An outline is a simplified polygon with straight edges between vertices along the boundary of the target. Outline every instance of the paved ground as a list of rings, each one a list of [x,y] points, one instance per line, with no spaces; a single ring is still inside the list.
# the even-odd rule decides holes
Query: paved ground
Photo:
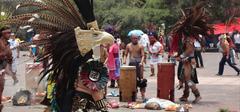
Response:
[[[224,75],[220,77],[215,75],[218,69],[218,63],[222,55],[218,53],[203,53],[204,64],[205,68],[198,69],[198,74],[200,83],[198,86],[199,89],[203,98],[199,104],[193,105],[193,108],[189,111],[194,112],[218,112],[220,108],[227,108],[233,112],[240,112],[240,76],[236,76],[237,73],[227,65],[225,67]],[[24,63],[28,62],[30,61],[28,57],[22,57],[19,59],[18,72],[18,76],[21,82],[14,86],[12,84],[12,79],[9,77],[6,78],[6,81],[4,93],[5,96],[10,96],[14,94],[18,90],[25,87],[24,77],[25,73],[25,67]],[[11,103],[5,103],[5,108],[4,106],[3,112],[42,112],[44,107],[40,105],[37,105],[21,107],[12,106]],[[145,68],[145,75],[148,80],[147,97],[149,98],[156,97],[156,77],[149,77],[150,71],[149,73],[149,68]],[[139,109],[135,110],[123,108],[117,109],[111,109],[110,112],[142,112],[149,111],[151,110]],[[175,98],[178,104],[177,99],[181,96],[182,92],[180,91],[175,91]],[[194,99],[193,95],[191,93],[190,101]],[[118,100],[118,98],[110,98],[109,96],[108,100],[113,99]],[[109,89],[108,92],[114,91],[113,89]],[[120,103],[120,105],[124,105],[126,103]],[[238,59],[238,67],[240,68]],[[119,90],[115,89],[117,91]]]

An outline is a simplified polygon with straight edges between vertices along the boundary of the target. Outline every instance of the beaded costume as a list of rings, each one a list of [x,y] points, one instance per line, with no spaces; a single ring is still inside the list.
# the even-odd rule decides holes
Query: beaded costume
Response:
[[[201,98],[200,93],[196,86],[198,82],[196,71],[196,65],[194,57],[194,44],[193,44],[195,39],[199,39],[199,34],[204,35],[206,36],[212,28],[207,23],[208,14],[204,6],[207,6],[205,2],[199,2],[194,6],[190,8],[185,9],[184,12],[182,9],[182,16],[173,27],[171,33],[173,37],[172,45],[171,48],[172,52],[177,50],[178,54],[177,59],[180,61],[179,66],[179,71],[178,78],[180,81],[180,88],[182,88],[184,83],[185,87],[185,88],[183,92],[184,93],[182,97],[181,96],[180,101],[187,101],[190,93],[189,89],[191,89],[194,95],[195,95],[195,99],[192,103],[197,103]]]

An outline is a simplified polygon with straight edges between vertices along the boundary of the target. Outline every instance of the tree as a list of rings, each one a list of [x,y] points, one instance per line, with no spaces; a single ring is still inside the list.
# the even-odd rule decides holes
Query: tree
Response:
[[[144,29],[144,24],[149,23],[153,23],[158,26],[165,22],[165,17],[170,16],[170,12],[167,6],[165,5],[164,0],[96,0],[95,3],[95,13],[97,18],[100,25],[100,26],[109,25],[109,24],[114,26],[117,30],[121,31],[122,36],[123,35],[127,35],[127,32],[133,29]]]
[[[240,4],[239,0],[174,0],[168,1],[170,0],[165,0],[165,3],[168,4],[168,5],[171,10],[171,15],[176,15],[176,14],[175,10],[184,9],[188,7],[192,6],[198,2],[200,1],[204,1],[209,2],[206,5],[206,7],[208,11],[210,14],[210,23],[226,22],[227,21],[233,16],[236,17],[240,17]]]
[[[24,2],[22,1],[27,1],[25,0],[0,0],[0,14],[1,12],[0,17],[0,29],[3,25],[2,23],[1,25],[1,20],[4,20],[12,16],[20,14],[24,12],[26,12],[30,10],[32,9],[30,8],[34,8],[36,7],[32,7],[28,8],[30,7],[25,8],[21,8],[16,10],[16,6],[20,3]],[[22,30],[18,27],[21,27],[16,25],[11,25],[11,28],[14,33],[16,33],[17,37],[22,37],[20,38],[26,40],[27,34],[26,30]]]
[[[0,5],[1,3],[0,8],[0,21],[6,19],[11,16],[13,12],[13,8],[10,4],[10,2],[2,1],[0,1]],[[0,23],[0,28],[4,25]]]

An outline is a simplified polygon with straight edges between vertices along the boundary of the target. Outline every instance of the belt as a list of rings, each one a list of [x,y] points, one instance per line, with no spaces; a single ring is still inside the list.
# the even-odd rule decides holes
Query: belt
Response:
[[[117,53],[115,53],[113,54],[114,58],[118,58],[119,56],[119,54]]]

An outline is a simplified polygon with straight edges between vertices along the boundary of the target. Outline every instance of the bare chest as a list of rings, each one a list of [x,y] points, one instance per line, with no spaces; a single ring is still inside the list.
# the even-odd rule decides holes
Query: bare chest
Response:
[[[130,55],[134,57],[140,57],[141,55],[141,47],[138,45],[131,45],[129,49]]]

